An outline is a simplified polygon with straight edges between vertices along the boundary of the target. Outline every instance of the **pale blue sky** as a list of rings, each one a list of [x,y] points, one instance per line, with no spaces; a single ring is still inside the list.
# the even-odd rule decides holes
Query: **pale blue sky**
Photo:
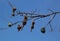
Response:
[[[11,28],[8,27],[8,22],[12,21],[13,23],[19,20],[22,20],[24,18],[19,16],[13,17],[11,17],[12,9],[8,3],[7,0],[0,0],[0,28],[9,28],[5,30],[0,30],[0,41],[60,41],[60,34],[59,30],[60,24],[60,14],[56,15],[56,16],[52,22],[52,26],[54,30],[53,32],[50,32],[50,30],[49,26],[47,26],[46,31],[46,33],[44,34],[40,32],[40,29],[44,26],[46,25],[50,18],[50,17],[37,20],[35,25],[35,29],[31,32],[30,31],[31,21],[28,21],[27,25],[24,27],[23,31],[18,32],[17,29],[17,25],[15,25]],[[36,8],[37,10],[36,14],[37,13],[44,14],[52,13],[46,9],[51,9],[55,11],[60,11],[60,0],[8,0],[15,6],[16,6],[17,9],[24,12],[30,12],[35,10]],[[20,24],[20,23],[19,22],[19,24]]]

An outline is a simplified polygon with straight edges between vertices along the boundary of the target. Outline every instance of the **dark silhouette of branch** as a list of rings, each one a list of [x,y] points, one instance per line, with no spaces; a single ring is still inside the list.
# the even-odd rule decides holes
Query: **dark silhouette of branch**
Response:
[[[21,21],[18,21],[14,23],[10,22],[8,25],[8,27],[11,27],[15,25],[20,22],[22,23],[22,26],[18,24],[18,28],[17,26],[18,32],[22,29],[23,29],[23,27],[28,23],[26,22],[33,19],[34,21],[32,21],[32,24],[30,29],[32,33],[33,28],[34,30],[35,21],[39,19],[42,18],[49,17],[53,15],[53,16],[43,28],[41,28],[41,32],[44,33],[46,32],[46,29],[45,29],[49,24],[50,28],[50,31],[54,31],[53,30],[51,23],[53,19],[54,19],[57,14],[60,14],[60,12],[54,12],[53,10],[49,9],[47,9],[53,13],[46,14],[42,14],[36,13],[35,14],[36,10],[32,12],[26,12],[18,11],[18,9],[14,6],[13,6],[11,2],[7,0],[8,4],[12,7],[12,16],[14,17],[18,15],[23,16],[25,18]],[[15,15],[15,13],[16,13],[16,14]]]

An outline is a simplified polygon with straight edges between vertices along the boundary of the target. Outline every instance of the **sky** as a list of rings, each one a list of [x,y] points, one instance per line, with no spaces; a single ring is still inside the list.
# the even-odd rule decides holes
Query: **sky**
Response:
[[[19,16],[20,15],[13,17],[11,16],[12,12],[12,9],[8,3],[7,0],[0,0],[0,41],[60,41],[60,31],[59,33],[60,25],[60,21],[59,17],[60,19],[60,14],[57,14],[53,20],[51,24],[52,24],[53,30],[54,31],[50,32],[50,28],[48,25],[46,28],[46,33],[42,34],[44,33],[41,33],[40,29],[47,24],[50,18],[51,17],[42,18],[35,21],[36,23],[35,22],[35,27],[33,31],[31,32],[30,33],[30,28],[32,20],[28,21],[26,25],[22,31],[18,32],[17,27],[18,24],[22,24],[20,23],[19,23],[9,28],[8,25],[9,22],[13,22],[12,23],[16,22],[20,20],[20,21],[23,20],[23,17]],[[37,10],[38,11],[34,13],[41,14],[43,14],[41,15],[46,14],[53,13],[51,12],[47,9],[51,9],[55,12],[56,11],[60,11],[60,0],[9,0],[13,5],[14,6],[16,7],[18,11],[21,10],[19,11],[26,12],[33,12],[36,8]],[[1,28],[6,28],[8,29],[1,30]]]

